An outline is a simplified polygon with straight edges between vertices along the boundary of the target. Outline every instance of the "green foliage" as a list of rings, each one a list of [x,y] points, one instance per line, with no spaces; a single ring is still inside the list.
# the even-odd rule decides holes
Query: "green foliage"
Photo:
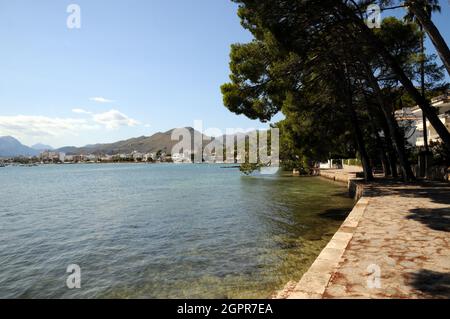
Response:
[[[239,5],[239,15],[243,26],[253,34],[254,40],[249,43],[233,45],[231,49],[230,81],[221,87],[225,106],[232,112],[265,122],[270,121],[277,113],[282,112],[285,119],[276,124],[280,131],[280,154],[282,162],[289,168],[307,167],[311,163],[332,158],[353,158],[359,153],[363,164],[365,172],[371,171],[370,163],[376,164],[388,158],[396,166],[396,154],[401,160],[402,167],[408,166],[403,138],[393,115],[394,110],[413,99],[417,103],[417,96],[409,85],[405,91],[401,85],[418,79],[418,62],[424,58],[420,51],[420,42],[422,35],[416,24],[392,18],[384,19],[381,29],[369,31],[362,27],[359,15],[371,1],[346,2],[333,0],[313,1],[257,0],[235,0]],[[442,69],[434,61],[436,56],[426,56],[426,73],[430,84],[427,89],[433,90],[442,79]],[[244,164],[243,171],[252,171],[256,167]]]
[[[360,159],[356,158],[354,159],[350,159],[344,160],[344,163],[343,164],[351,166],[357,166],[362,167],[362,163]]]
[[[437,165],[442,166],[442,165],[450,167],[450,149],[446,147],[443,143],[436,142],[432,142],[430,145],[430,150],[433,154],[433,160],[435,165]]]

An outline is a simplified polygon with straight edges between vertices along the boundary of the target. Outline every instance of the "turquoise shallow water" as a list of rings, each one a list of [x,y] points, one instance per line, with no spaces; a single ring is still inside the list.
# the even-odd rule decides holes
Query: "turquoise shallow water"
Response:
[[[213,165],[165,165],[103,164],[0,168],[0,298],[266,298],[292,280],[298,280],[331,237],[354,204],[347,196],[345,186],[317,178],[296,178],[279,176],[257,177],[242,176],[237,169],[226,169]],[[66,286],[66,267],[72,263],[81,266],[81,289],[69,290]]]

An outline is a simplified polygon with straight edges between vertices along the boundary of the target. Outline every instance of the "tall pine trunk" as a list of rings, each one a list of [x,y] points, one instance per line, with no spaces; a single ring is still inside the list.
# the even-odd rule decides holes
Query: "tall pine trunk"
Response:
[[[363,166],[364,177],[366,181],[373,181],[374,179],[369,157],[366,149],[364,140],[363,133],[359,124],[358,117],[353,105],[352,96],[351,94],[347,94],[347,109],[349,116],[351,124],[353,134],[358,151],[360,155]]]
[[[447,44],[439,31],[428,15],[423,9],[420,5],[412,4],[408,8],[415,16],[425,30],[429,36],[439,55],[449,75],[450,75],[450,50]]]
[[[355,12],[344,3],[339,2],[339,7],[346,16],[353,21],[360,31],[362,36],[375,51],[378,54],[383,58],[402,84],[405,89],[418,105],[426,116],[448,149],[450,146],[450,133],[441,121],[435,111],[426,99],[416,88],[412,82],[405,73],[395,58],[386,48],[384,44],[365,23],[361,18],[357,16]]]
[[[369,182],[374,180],[372,168],[369,156],[368,155],[365,144],[362,130],[359,124],[358,117],[354,106],[353,99],[353,90],[350,78],[348,74],[347,66],[344,64],[344,70],[336,70],[335,72],[337,83],[341,90],[343,101],[345,105],[349,119],[351,123],[351,127],[355,143],[362,161],[364,177],[365,181]]]
[[[391,173],[391,167],[388,159],[386,154],[387,154],[386,150],[376,125],[374,124],[378,121],[376,121],[376,117],[368,100],[366,96],[365,98],[366,102],[366,106],[368,113],[369,121],[370,121],[369,125],[372,132],[375,136],[375,140],[377,148],[379,152],[381,163],[382,161],[383,170],[385,177],[392,176]]]
[[[382,93],[377,80],[373,74],[372,71],[368,65],[366,65],[366,72],[368,80],[370,86],[374,91],[377,100],[380,106],[382,112],[386,120],[388,127],[393,146],[398,156],[404,179],[408,181],[409,180],[414,180],[415,178],[409,161],[406,154],[404,139],[399,130],[398,125],[392,113],[388,108],[387,104]]]
[[[379,114],[378,118],[381,124],[381,128],[383,132],[384,136],[384,139],[388,157],[388,159],[390,167],[391,175],[394,179],[398,177],[397,164],[397,159],[395,149],[392,140],[388,124],[386,119],[382,111],[380,106],[378,104],[377,112],[378,110],[377,114]]]
[[[359,125],[356,113],[353,106],[349,106],[350,121],[351,121],[355,142],[359,153],[361,157],[361,160],[363,165],[364,177],[366,181],[371,181],[374,179],[369,157],[365,147],[362,131]]]
[[[389,163],[391,172],[391,176],[394,178],[398,178],[397,159],[395,149],[393,145],[392,139],[390,136],[389,128],[386,120],[383,115],[382,120],[382,128],[384,135]],[[381,113],[381,108],[380,111]]]
[[[387,154],[382,141],[376,129],[372,128],[372,130],[375,135],[376,144],[379,152],[381,163],[382,163],[384,176],[387,177],[392,176],[391,172],[391,168],[386,154]]]

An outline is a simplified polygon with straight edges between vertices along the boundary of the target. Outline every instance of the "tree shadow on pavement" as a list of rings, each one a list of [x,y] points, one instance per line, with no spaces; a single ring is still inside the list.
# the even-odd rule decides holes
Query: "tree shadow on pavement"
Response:
[[[406,216],[407,219],[418,221],[434,230],[448,232],[450,231],[450,184],[448,183],[427,181],[423,182],[409,183],[403,183],[396,181],[385,180],[378,183],[374,189],[370,193],[369,197],[392,196],[397,196],[401,198],[424,198],[424,204],[431,203],[442,205],[445,207],[416,208],[409,210],[409,215]]]
[[[411,286],[415,289],[423,293],[428,297],[433,298],[450,298],[450,273],[441,273],[423,269],[416,273],[412,274],[410,281]]]
[[[401,197],[412,198],[421,198],[428,199],[435,203],[450,205],[450,184],[441,182],[427,182],[407,183],[403,183],[396,181],[391,181],[387,180],[374,185],[379,186],[372,192],[372,196],[378,197],[379,196],[393,195]]]
[[[424,209],[414,209],[410,210],[410,215],[406,218],[420,222],[425,225],[434,230],[448,232],[450,232],[450,207],[448,208]]]

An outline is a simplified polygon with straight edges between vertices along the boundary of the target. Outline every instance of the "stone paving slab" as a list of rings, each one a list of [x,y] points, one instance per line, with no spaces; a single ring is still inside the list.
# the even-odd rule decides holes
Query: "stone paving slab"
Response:
[[[368,187],[365,197],[368,201],[364,214],[355,230],[352,238],[340,260],[338,268],[333,274],[323,295],[324,298],[344,298],[348,297],[373,298],[450,298],[450,292],[450,188],[448,184],[426,183],[419,185],[408,185],[385,182]]]
[[[386,181],[380,181],[365,187],[363,196],[342,226],[302,279],[279,297],[285,298],[450,298],[450,185],[446,183],[405,184]]]

